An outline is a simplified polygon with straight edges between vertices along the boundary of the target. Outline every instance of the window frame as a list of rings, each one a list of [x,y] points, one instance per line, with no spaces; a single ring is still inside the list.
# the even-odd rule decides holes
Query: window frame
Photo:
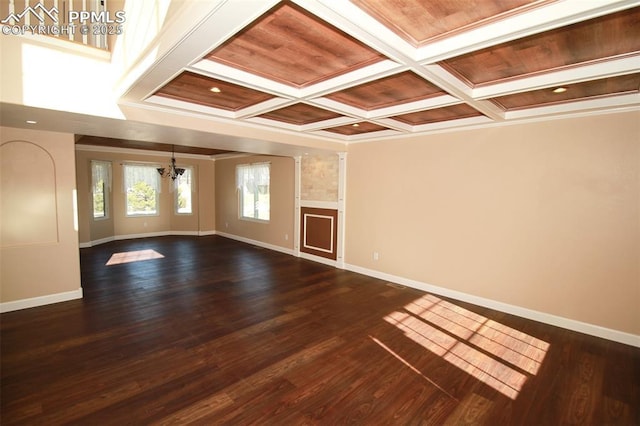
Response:
[[[133,163],[125,163],[122,165],[123,171],[123,190],[125,198],[125,217],[129,218],[144,217],[155,217],[160,216],[160,208],[161,178],[157,170],[159,166],[155,164]],[[129,213],[129,201],[127,183],[128,185],[127,176],[127,169],[131,167],[140,167],[149,169],[149,174],[154,176],[155,192],[155,211],[152,213]]]
[[[269,223],[271,219],[270,199],[271,197],[271,162],[258,162],[256,163],[245,163],[236,165],[236,185],[238,196],[238,220],[262,223]],[[266,219],[253,216],[244,216],[244,188],[241,184],[240,179],[240,168],[247,168],[253,172],[259,167],[263,167],[266,166],[268,170],[267,178],[268,182],[267,189],[268,187],[268,207],[267,212],[268,218]],[[259,210],[254,209],[254,213],[259,214]]]
[[[111,207],[110,205],[111,189],[112,165],[110,161],[100,160],[90,160],[91,184],[91,216],[94,221],[110,220],[110,213]],[[104,214],[101,216],[95,216],[95,208],[96,186],[95,178],[97,174],[93,171],[95,166],[104,166],[106,169],[106,178],[102,185],[103,206]]]
[[[173,187],[174,193],[173,200],[174,210],[174,214],[182,216],[186,216],[193,215],[193,210],[194,178],[194,166],[180,166],[185,169],[184,175],[179,176],[174,182],[170,183],[175,186]],[[179,212],[179,185],[180,185],[179,181],[188,173],[190,181],[189,186],[189,191],[191,195],[190,206],[190,212]]]

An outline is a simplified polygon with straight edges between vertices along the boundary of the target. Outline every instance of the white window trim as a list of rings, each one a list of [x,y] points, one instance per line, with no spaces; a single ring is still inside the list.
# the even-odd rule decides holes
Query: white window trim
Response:
[[[125,207],[124,212],[126,218],[156,217],[160,217],[161,203],[160,195],[162,191],[162,182],[160,177],[158,174],[158,185],[155,196],[156,200],[156,206],[155,213],[149,214],[128,214],[128,204],[126,183],[126,168],[134,166],[141,167],[147,167],[156,169],[161,166],[155,163],[131,162],[122,163],[122,182],[124,197],[124,204]]]
[[[269,203],[269,219],[262,219],[253,217],[243,216],[243,207],[242,198],[243,196],[241,190],[238,185],[238,182],[236,181],[237,199],[237,204],[238,220],[265,224],[270,223],[271,219],[271,203]],[[269,169],[269,194],[271,197],[271,162],[267,161],[268,162],[261,162],[238,164],[236,166],[236,180],[237,180],[237,171],[239,167],[248,166],[252,167],[262,165],[268,165]]]
[[[173,202],[174,214],[181,216],[191,216],[194,214],[193,203],[193,198],[194,200],[193,194],[195,194],[195,184],[194,180],[195,176],[195,166],[179,166],[187,170],[188,170],[191,176],[191,185],[190,185],[192,197],[191,202],[191,212],[183,213],[178,211],[178,194],[179,192],[177,186],[177,180],[169,184],[175,185],[174,189]]]
[[[112,165],[110,161],[102,160],[90,160],[91,186],[90,194],[91,196],[91,216],[94,221],[100,221],[109,220],[111,215],[111,209],[110,202],[112,182]],[[94,175],[93,170],[94,164],[102,164],[107,166],[107,180],[103,188],[104,216],[99,217],[95,217],[94,204]]]

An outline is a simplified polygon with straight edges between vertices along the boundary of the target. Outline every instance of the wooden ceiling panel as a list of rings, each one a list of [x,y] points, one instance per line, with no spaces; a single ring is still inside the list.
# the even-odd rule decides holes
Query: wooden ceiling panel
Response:
[[[485,24],[548,2],[548,0],[533,1],[529,0],[466,0],[462,1],[440,0],[351,0],[355,4],[415,47],[418,47],[440,36],[447,35],[471,29],[481,24]]]
[[[296,131],[313,134],[320,128],[327,129],[321,136],[329,139],[360,135],[359,140],[384,138],[391,134],[428,132],[434,129],[454,128],[484,121],[516,120],[539,115],[538,106],[552,105],[556,115],[581,113],[583,107],[595,111],[607,111],[620,106],[638,106],[632,97],[618,94],[638,93],[639,70],[635,64],[640,56],[640,8],[637,1],[619,0],[607,2],[572,0],[353,0],[349,2],[281,0],[271,2],[268,10],[255,19],[247,19],[244,2],[222,2],[220,19],[231,20],[220,27],[235,29],[235,33],[219,32],[226,40],[217,40],[216,12],[206,22],[212,38],[197,37],[197,49],[190,49],[192,61],[172,64],[172,72],[162,76],[180,74],[154,94],[185,102],[154,102],[187,110],[192,103],[192,111],[230,118],[228,111],[239,111],[236,121],[242,125],[273,127],[299,126]],[[359,124],[327,128],[331,120],[347,116]],[[552,93],[554,78],[559,85],[564,81],[585,81],[569,85],[567,93]],[[388,118],[407,125],[385,133]],[[432,108],[440,101],[449,103],[448,99],[457,99],[458,105],[441,108]],[[143,97],[159,84],[155,81],[139,90]],[[433,53],[449,59],[434,63],[428,59]],[[383,25],[400,35],[389,40],[388,31],[380,31]],[[478,116],[484,120],[459,120]],[[534,35],[541,28],[555,28]],[[453,52],[469,52],[455,58]],[[517,114],[503,114],[510,110],[519,110]],[[589,103],[571,104],[589,98]],[[209,90],[217,86],[218,94]]]
[[[222,45],[208,54],[206,59],[218,62],[298,88],[314,84],[380,61],[385,59],[383,55],[359,42],[342,31],[330,25],[291,2],[282,2],[259,19]]]
[[[294,105],[276,110],[260,115],[259,117],[297,125],[303,125],[331,119],[341,117],[341,115],[337,113],[319,108],[307,104],[299,103]]]
[[[561,103],[572,101],[617,94],[634,93],[638,93],[640,88],[640,74],[627,75],[561,86],[567,90],[559,93],[554,93],[554,88],[544,89],[504,96],[490,99],[505,110],[510,110],[528,107],[538,106]]]
[[[152,142],[101,137],[93,136],[83,135],[76,138],[75,144],[117,148],[136,149],[153,151],[170,152],[211,156],[233,152],[224,150],[197,147],[193,147]]]
[[[402,73],[340,91],[326,96],[328,98],[358,108],[369,111],[370,110],[393,106],[413,101],[421,100],[440,95],[447,94],[443,90],[420,77],[412,72],[408,71]]]
[[[531,75],[537,73],[556,70],[570,66],[640,51],[640,7],[631,9],[516,40],[443,61],[441,64],[455,75],[466,81],[472,86],[495,83],[502,80]]]
[[[373,123],[367,122],[358,123],[336,127],[325,129],[324,130],[335,133],[348,136],[381,131],[384,130],[390,130],[387,128]]]
[[[452,106],[404,114],[392,117],[394,119],[410,125],[420,125],[472,117],[483,116],[480,112],[471,107],[466,104],[458,104]]]
[[[191,72],[185,71],[156,92],[155,95],[169,98],[232,111],[236,111],[267,100],[273,98],[274,96],[248,88],[220,80],[214,79]],[[217,88],[216,93],[211,90],[212,88]]]

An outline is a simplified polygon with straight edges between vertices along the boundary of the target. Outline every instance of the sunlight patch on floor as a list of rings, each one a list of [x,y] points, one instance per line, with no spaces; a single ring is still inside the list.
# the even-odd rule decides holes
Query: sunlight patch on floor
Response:
[[[132,251],[126,252],[114,253],[108,261],[107,260],[106,266],[149,260],[154,259],[164,258],[164,256],[151,248],[146,250]]]
[[[507,362],[533,375],[537,374],[549,346],[547,343],[514,329],[467,310],[450,302],[438,298],[432,295],[426,295],[405,306],[406,310],[416,316],[446,331]]]
[[[470,375],[512,399],[516,399],[528,377],[536,375],[549,348],[549,344],[545,342],[432,295],[428,294],[404,306],[406,312],[395,311],[384,317],[385,321],[393,325],[403,332],[406,337],[464,371]]]

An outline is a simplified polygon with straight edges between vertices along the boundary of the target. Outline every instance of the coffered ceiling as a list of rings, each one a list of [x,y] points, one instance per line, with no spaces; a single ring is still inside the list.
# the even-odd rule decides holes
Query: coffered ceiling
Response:
[[[602,0],[351,0],[307,0],[285,1],[261,0],[234,0],[222,3],[214,12],[197,24],[198,30],[183,38],[163,62],[138,81],[126,95],[128,102],[141,103],[153,108],[191,114],[292,133],[300,133],[326,139],[348,142],[375,140],[471,126],[608,110],[640,107],[640,7],[638,1]]]

